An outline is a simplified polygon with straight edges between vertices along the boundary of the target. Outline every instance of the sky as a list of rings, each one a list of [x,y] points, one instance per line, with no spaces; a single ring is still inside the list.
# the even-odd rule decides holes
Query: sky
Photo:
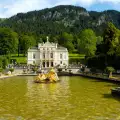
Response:
[[[49,8],[59,5],[74,5],[78,6],[83,7],[90,11],[97,11],[112,10],[116,10],[120,11],[120,0],[0,0],[0,18],[8,18],[12,16],[17,14],[18,13],[25,13],[29,11],[38,10],[44,9],[45,8]]]

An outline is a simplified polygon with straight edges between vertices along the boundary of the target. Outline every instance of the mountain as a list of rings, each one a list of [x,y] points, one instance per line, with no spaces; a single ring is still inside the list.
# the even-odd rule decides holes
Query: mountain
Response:
[[[92,28],[98,35],[102,34],[103,30],[104,30],[107,23],[107,22],[111,22],[118,28],[120,28],[120,12],[113,10],[109,10],[101,12],[92,11],[88,11],[84,8],[76,6],[66,5],[61,5],[51,8],[48,9],[48,8],[41,10],[37,11],[33,11],[25,13],[18,13],[18,14],[7,19],[1,20],[0,18],[0,26],[3,27],[7,27],[11,28],[17,32],[20,33],[25,33],[38,35],[43,34],[45,35],[52,34],[54,35],[59,34],[63,32],[74,33],[78,33],[82,30],[88,28]]]

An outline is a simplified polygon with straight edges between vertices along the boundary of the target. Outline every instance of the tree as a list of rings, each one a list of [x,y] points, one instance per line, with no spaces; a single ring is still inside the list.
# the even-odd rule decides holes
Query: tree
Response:
[[[119,36],[119,32],[120,33],[118,29],[111,23],[109,22],[107,25],[107,27],[104,32],[103,37],[103,42],[104,46],[103,50],[104,48],[104,53],[108,55],[112,55],[115,54],[116,50],[116,46],[117,47],[119,43],[119,38],[118,40]]]
[[[96,44],[98,45],[102,44],[103,40],[103,39],[100,35],[99,37],[98,35]]]
[[[14,72],[14,68],[10,68],[9,70],[12,74]]]
[[[25,56],[27,52],[30,47],[35,46],[36,42],[33,36],[23,35],[21,35],[20,38],[20,43],[19,43],[20,45],[20,49],[21,53],[25,54],[23,55]]]
[[[116,47],[116,53],[115,51],[116,56],[120,56],[120,29],[118,32],[119,34],[118,39],[118,43]]]
[[[73,40],[73,35],[71,34],[69,34],[65,32],[63,34],[62,32],[62,36],[61,34],[58,40],[58,43],[63,46],[67,48],[69,52],[72,52],[74,49],[73,42],[72,44]]]
[[[89,29],[86,29],[82,31],[79,36],[78,43],[78,49],[79,53],[83,53],[87,55],[85,56],[89,56],[93,55],[91,56],[95,55],[96,47],[96,36],[93,30]]]
[[[0,54],[3,55],[7,55],[8,54],[17,52],[18,44],[18,40],[17,33],[8,28],[0,28]]]
[[[119,36],[120,31],[111,23],[109,22],[106,27],[103,35],[103,42],[97,46],[97,50],[96,54],[99,55],[97,56],[104,55],[104,63],[102,62],[100,63],[105,64],[106,68],[108,66],[114,66],[115,68],[115,63],[114,63],[117,58],[117,54],[118,56],[120,52],[119,45],[120,41],[119,43],[119,38],[120,34]]]
[[[2,68],[2,60],[3,60],[1,56],[0,57],[0,68]]]
[[[50,38],[49,42],[50,41],[51,42],[58,43],[59,36],[56,35],[56,36],[51,35]]]
[[[8,64],[8,60],[5,56],[2,61],[2,68],[5,69],[6,69],[6,67]]]
[[[79,36],[75,35],[73,37],[73,44],[75,49],[77,50],[78,42],[78,37]]]

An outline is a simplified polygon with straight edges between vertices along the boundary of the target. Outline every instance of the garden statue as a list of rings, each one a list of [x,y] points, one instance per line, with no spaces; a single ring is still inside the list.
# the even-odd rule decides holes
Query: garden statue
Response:
[[[59,81],[58,75],[57,74],[53,68],[49,71],[49,72],[45,74],[43,73],[39,73],[34,82],[39,83],[54,83]]]

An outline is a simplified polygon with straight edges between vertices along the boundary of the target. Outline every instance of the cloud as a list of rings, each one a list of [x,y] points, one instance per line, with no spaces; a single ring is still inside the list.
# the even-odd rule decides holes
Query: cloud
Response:
[[[52,7],[58,5],[74,5],[81,6],[87,8],[91,7],[93,5],[101,3],[103,4],[104,3],[111,3],[113,4],[113,8],[110,9],[118,8],[116,9],[120,10],[119,6],[120,4],[120,0],[5,0],[1,2],[0,7],[0,17],[2,17],[0,18],[9,17],[18,13],[22,12],[26,12],[34,10],[40,10],[40,9]]]
[[[98,1],[103,3],[106,2],[110,2],[114,4],[120,3],[120,0],[98,0]]]
[[[5,12],[1,12],[1,9],[0,12],[0,17],[9,17],[16,14],[16,13],[23,12],[27,12],[33,10],[37,10],[42,9],[48,7],[50,7],[49,1],[45,1],[39,0],[41,1],[37,0],[18,0],[14,1],[14,2],[10,4],[0,5],[3,7],[4,11]]]
[[[74,5],[78,4],[85,7],[92,5],[95,1],[96,3],[96,0],[85,0],[87,1],[83,0],[60,0],[54,5],[65,5],[63,4],[68,5],[69,4]]]

